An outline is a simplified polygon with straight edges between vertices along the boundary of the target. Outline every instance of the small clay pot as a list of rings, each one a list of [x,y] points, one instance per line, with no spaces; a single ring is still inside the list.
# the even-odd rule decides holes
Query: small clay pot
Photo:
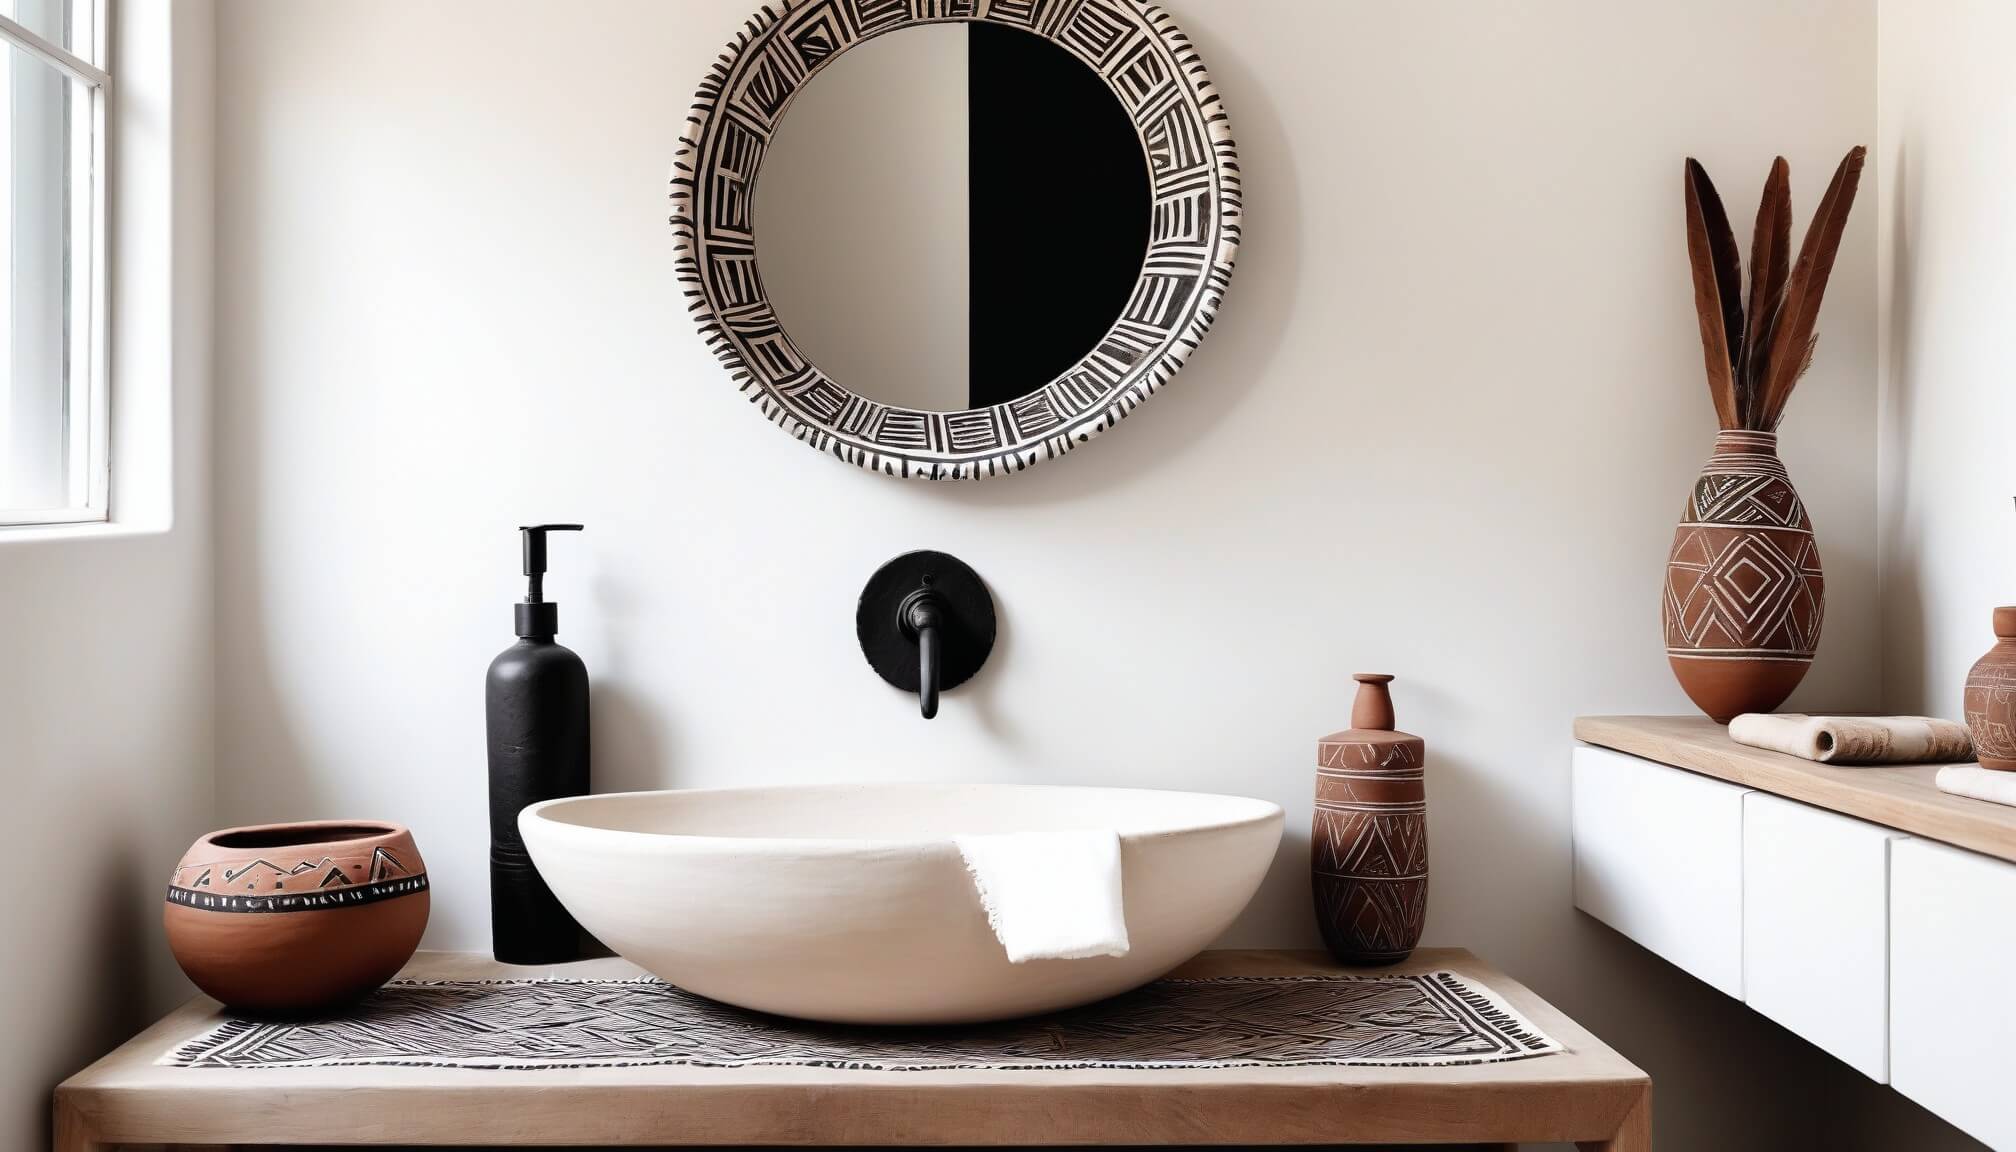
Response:
[[[199,838],[178,864],[167,892],[163,923],[172,952],[186,975],[204,992],[234,1009],[271,1014],[300,1014],[356,1000],[389,980],[417,949],[429,915],[430,895],[424,864],[407,828],[368,820],[265,825],[222,830]]]
[[[1359,674],[1350,728],[1319,740],[1311,852],[1312,891],[1319,930],[1332,954],[1348,965],[1390,964],[1405,959],[1417,945],[1424,930],[1428,891],[1428,863],[1423,739],[1393,729],[1395,718],[1387,685],[1392,675]]]
[[[1992,621],[1997,643],[1971,670],[1965,685],[1964,712],[1979,763],[1986,768],[2016,772],[2016,605],[1996,608]]]
[[[1663,623],[1669,662],[1684,691],[1703,712],[1724,725],[1740,713],[1770,713],[1788,698],[1810,668],[1820,636],[1825,606],[1824,581],[1812,523],[1777,453],[1777,435],[1771,431],[1725,430],[1717,435],[1714,452],[1693,485],[1669,555],[1663,599]]]

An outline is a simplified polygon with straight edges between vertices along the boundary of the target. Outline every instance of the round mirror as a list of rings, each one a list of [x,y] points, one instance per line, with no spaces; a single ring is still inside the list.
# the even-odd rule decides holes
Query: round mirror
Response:
[[[681,275],[704,336],[762,412],[804,441],[862,466],[898,475],[950,478],[998,475],[1062,453],[1114,423],[1171,377],[1207,329],[1229,279],[1240,226],[1237,166],[1223,108],[1192,47],[1160,8],[1125,0],[900,0],[819,0],[757,15],[703,83],[673,168],[672,199]]]
[[[1011,27],[987,23],[949,23],[910,28],[865,42],[834,61],[804,86],[770,141],[754,203],[757,265],[776,317],[809,363],[856,394],[901,408],[952,413],[1006,403],[1043,388],[1094,349],[1124,310],[1146,257],[1152,208],[1146,154],[1129,118],[1096,73],[1054,42]],[[1031,195],[1024,176],[1037,169],[1069,174],[1070,195]],[[1068,254],[1070,274],[1059,275],[1061,254]]]

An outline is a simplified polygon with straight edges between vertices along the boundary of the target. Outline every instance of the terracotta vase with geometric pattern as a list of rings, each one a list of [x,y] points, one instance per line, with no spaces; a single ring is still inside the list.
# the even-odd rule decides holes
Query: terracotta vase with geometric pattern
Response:
[[[2016,772],[2016,605],[1997,608],[1992,617],[1997,644],[1971,668],[1965,686],[1964,713],[1981,767]]]
[[[1683,689],[1700,709],[1721,724],[1742,713],[1771,712],[1788,698],[1809,669],[1818,644],[1824,613],[1824,579],[1810,519],[1778,454],[1774,432],[1730,429],[1718,433],[1714,453],[1695,481],[1669,555],[1663,599],[1664,632],[1669,661]]]
[[[199,838],[176,866],[167,891],[163,917],[170,950],[187,976],[200,990],[238,1011],[273,1014],[313,1013],[363,997],[395,975],[416,950],[430,915],[430,886],[425,866],[409,830],[396,824],[366,821],[322,821],[225,829]]]
[[[1351,728],[1319,740],[1312,836],[1312,887],[1317,924],[1331,953],[1346,964],[1389,964],[1405,959],[1420,941],[1427,909],[1428,867],[1423,739],[1393,730],[1394,714],[1387,686],[1392,675],[1359,674]]]

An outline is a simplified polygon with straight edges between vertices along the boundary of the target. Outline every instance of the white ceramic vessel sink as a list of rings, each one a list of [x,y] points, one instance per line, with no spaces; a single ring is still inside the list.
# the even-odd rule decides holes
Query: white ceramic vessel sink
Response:
[[[1091,1002],[1151,981],[1211,944],[1248,903],[1273,859],[1282,831],[1282,809],[1261,800],[1198,793],[1052,786],[888,784],[646,792],[568,798],[530,806],[519,817],[523,840],[550,887],[579,921],[612,949],[672,984],[736,1006],[815,1020],[888,1024],[947,1023],[1009,1018]],[[1109,827],[1121,835],[1125,917],[1131,946],[1127,956],[1009,963],[987,920],[952,835]]]

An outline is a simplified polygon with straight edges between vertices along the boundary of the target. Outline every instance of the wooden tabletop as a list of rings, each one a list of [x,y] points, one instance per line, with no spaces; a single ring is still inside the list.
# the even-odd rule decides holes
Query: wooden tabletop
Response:
[[[57,1152],[90,1152],[120,1143],[178,1144],[913,1145],[1203,1144],[1220,1145],[1570,1141],[1627,1152],[1649,1148],[1649,1078],[1526,987],[1460,949],[1423,949],[1388,973],[1448,969],[1492,990],[1565,1047],[1562,1053],[1495,1063],[1429,1068],[1364,1067],[871,1071],[808,1067],[705,1068],[677,1065],[534,1070],[361,1067],[230,1069],[162,1066],[155,1061],[218,1022],[215,1002],[196,999],[57,1088]],[[478,954],[420,953],[402,975],[419,979],[638,976],[636,967],[615,958],[540,969],[506,967]],[[1207,952],[1178,971],[1189,977],[1313,974],[1340,970],[1320,952]]]
[[[1946,793],[1936,787],[1937,764],[1855,767],[1829,765],[1735,743],[1724,726],[1702,716],[1610,716],[1577,718],[1573,731],[1578,739],[1820,807],[2016,863],[2016,808]]]

